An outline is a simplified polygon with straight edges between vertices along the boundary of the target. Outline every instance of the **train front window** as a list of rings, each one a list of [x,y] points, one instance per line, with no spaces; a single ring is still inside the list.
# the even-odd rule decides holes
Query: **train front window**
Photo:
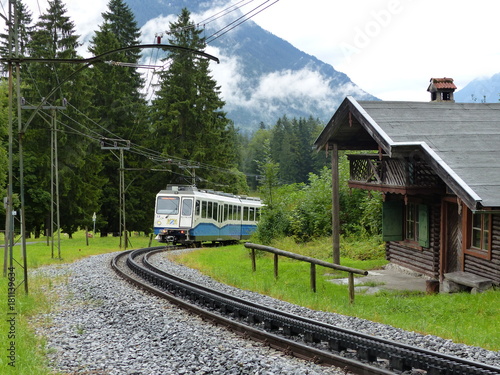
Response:
[[[157,213],[160,214],[166,214],[171,215],[178,214],[179,210],[179,198],[177,197],[170,197],[162,196],[157,198]]]

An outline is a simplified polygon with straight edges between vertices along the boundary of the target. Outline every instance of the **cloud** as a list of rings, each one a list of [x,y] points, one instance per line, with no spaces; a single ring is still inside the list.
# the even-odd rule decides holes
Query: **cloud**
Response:
[[[151,43],[155,43],[155,36],[158,34],[162,34],[164,38],[162,43],[166,44],[168,43],[167,39],[168,37],[166,34],[170,26],[170,23],[175,21],[178,17],[174,15],[170,15],[168,16],[161,16],[150,20],[141,28],[141,32],[142,42],[146,44]]]
[[[232,106],[237,106],[249,109],[264,108],[271,110],[278,110],[277,103],[286,103],[298,111],[307,111],[307,107],[312,105],[326,110],[331,109],[332,104],[339,96],[365,94],[364,92],[351,83],[332,89],[329,78],[328,80],[318,72],[307,67],[297,71],[283,70],[261,75],[257,80],[256,84],[251,85],[246,78],[240,74],[243,69],[237,57],[219,56],[219,50],[212,47],[210,53],[219,57],[222,62],[218,65],[212,64],[213,76],[221,87],[222,95],[225,101]]]

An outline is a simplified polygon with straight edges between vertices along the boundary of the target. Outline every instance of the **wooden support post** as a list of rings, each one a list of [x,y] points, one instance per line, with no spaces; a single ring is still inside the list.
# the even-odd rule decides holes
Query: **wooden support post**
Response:
[[[339,186],[339,167],[338,146],[335,142],[331,150],[332,154],[331,162],[332,176],[332,230],[333,252],[333,263],[339,265],[340,263],[340,219]]]
[[[354,274],[351,272],[349,272],[348,275],[348,279],[349,297],[349,303],[352,304],[354,303],[355,290],[354,289]]]
[[[311,263],[310,266],[310,278],[311,288],[314,293],[316,293],[316,268],[314,263]]]
[[[255,272],[256,270],[256,264],[255,253],[255,249],[251,249],[252,266],[252,271]]]
[[[274,254],[274,277],[276,281],[278,278],[278,254]]]

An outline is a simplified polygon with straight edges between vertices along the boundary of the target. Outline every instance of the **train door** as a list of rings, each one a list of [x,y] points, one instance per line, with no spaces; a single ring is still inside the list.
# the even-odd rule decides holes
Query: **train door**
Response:
[[[181,205],[180,226],[182,228],[190,228],[192,225],[193,202],[193,198],[188,198],[184,197],[183,196]]]

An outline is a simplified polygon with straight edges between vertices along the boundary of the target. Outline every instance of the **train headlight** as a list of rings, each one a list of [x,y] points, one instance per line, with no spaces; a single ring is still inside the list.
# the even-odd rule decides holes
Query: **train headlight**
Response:
[[[157,221],[157,225],[161,225],[161,221]]]

